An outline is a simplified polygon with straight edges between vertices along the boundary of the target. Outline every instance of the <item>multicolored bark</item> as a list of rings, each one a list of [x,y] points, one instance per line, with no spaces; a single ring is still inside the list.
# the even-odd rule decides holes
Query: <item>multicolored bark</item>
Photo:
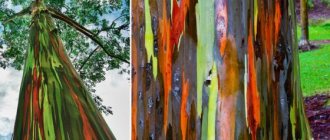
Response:
[[[20,91],[19,102],[14,130],[13,139],[64,139],[115,139],[114,136],[96,106],[89,93],[70,61],[64,49],[63,45],[53,21],[45,6],[41,3],[35,3],[32,7],[32,21],[30,29],[30,45],[27,49],[26,59]]]
[[[195,90],[190,87],[196,87],[196,69],[195,71],[196,58],[185,59],[189,56],[194,56],[195,44],[191,44],[191,40],[197,40],[196,31],[189,32],[183,31],[187,28],[196,29],[196,24],[193,20],[190,25],[185,22],[187,15],[194,16],[195,11],[193,7],[189,10],[190,5],[196,5],[190,0],[184,0],[179,3],[175,0],[167,1],[169,0],[150,1],[132,0],[133,15],[134,13],[132,26],[133,30],[132,35],[132,63],[133,67],[132,76],[133,85],[132,96],[132,139],[149,139],[170,138],[174,139],[178,138],[193,139],[197,138],[195,129],[196,121],[196,103]],[[190,44],[192,47],[185,47]]]
[[[210,0],[206,1],[186,0],[177,1],[167,0],[150,1],[134,0],[132,4],[133,27],[132,36],[133,86],[132,95],[133,123],[132,127],[133,139],[163,139],[167,138],[176,139],[301,139],[311,138],[308,122],[305,117],[298,69],[299,65],[296,34],[296,21],[293,0],[255,0],[251,1],[241,0]],[[149,62],[150,56],[145,54],[150,54],[157,60],[156,64]],[[152,40],[146,39],[147,34],[152,34]],[[152,74],[155,70],[158,74]]]

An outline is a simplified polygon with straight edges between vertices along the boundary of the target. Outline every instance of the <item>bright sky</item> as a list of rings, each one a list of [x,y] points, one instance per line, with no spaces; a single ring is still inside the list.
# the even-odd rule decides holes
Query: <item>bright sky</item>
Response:
[[[117,139],[121,140],[130,139],[130,112],[130,81],[126,79],[130,76],[118,74],[118,71],[115,70],[107,72],[106,76],[106,80],[96,85],[96,94],[100,96],[103,100],[104,105],[112,107],[113,115],[104,116],[107,123]],[[18,101],[19,90],[22,77],[22,71],[18,71],[12,68],[8,68],[4,70],[0,68],[0,140],[4,140],[11,139],[11,133],[12,135],[15,120]],[[19,11],[22,7],[13,7],[14,11]],[[107,17],[111,22],[115,17],[109,15]],[[13,6],[9,4],[9,8]],[[1,33],[1,26],[0,31]]]

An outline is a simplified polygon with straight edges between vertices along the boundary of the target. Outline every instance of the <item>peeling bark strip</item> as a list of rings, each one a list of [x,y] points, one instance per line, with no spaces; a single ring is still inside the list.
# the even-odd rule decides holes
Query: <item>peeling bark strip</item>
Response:
[[[196,72],[195,68],[196,60],[194,53],[196,49],[196,21],[192,20],[189,24],[186,21],[188,15],[190,19],[194,19],[195,11],[194,7],[190,8],[190,5],[195,5],[197,1],[191,0],[184,0],[180,1],[172,0],[160,0],[156,1],[144,0],[134,0],[132,4],[133,23],[132,24],[134,38],[132,38],[133,77],[132,106],[133,113],[132,120],[132,139],[182,138],[187,139],[196,138],[196,133],[195,129],[196,121],[196,100],[194,92],[190,87],[196,87]],[[187,31],[186,28],[191,28],[192,30]],[[194,56],[189,59],[188,56]]]
[[[132,123],[132,139],[225,139],[310,139],[311,135],[308,123],[305,116],[300,85],[298,55],[295,26],[296,22],[293,0],[255,0],[251,1],[243,0],[157,0],[153,1],[145,0],[134,0],[132,4],[133,24],[132,39],[133,77],[132,106],[133,110]],[[150,62],[151,58],[158,61]]]
[[[17,140],[44,139],[48,140],[55,139],[75,139],[80,140],[115,139],[114,136],[96,106],[74,68],[65,52],[62,42],[57,33],[51,16],[46,12],[43,4],[33,6],[32,21],[30,32],[30,47],[28,48],[19,97],[19,102],[14,130],[13,139]]]

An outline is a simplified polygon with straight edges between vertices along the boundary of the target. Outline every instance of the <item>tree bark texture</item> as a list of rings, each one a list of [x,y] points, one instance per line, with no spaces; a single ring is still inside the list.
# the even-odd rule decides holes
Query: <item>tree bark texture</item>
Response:
[[[88,91],[70,61],[64,49],[63,45],[53,21],[50,15],[46,12],[46,8],[41,2],[32,7],[32,21],[30,29],[30,45],[27,49],[27,53],[19,97],[19,101],[13,137],[16,140],[45,139],[49,140],[54,139],[82,139],[95,139],[115,139],[114,136],[97,108]]]
[[[308,26],[308,11],[307,0],[300,0],[300,9],[301,25],[301,41],[306,41],[306,44],[309,39]]]
[[[132,127],[132,139],[217,139],[307,139],[312,138],[308,122],[305,116],[299,74],[298,46],[296,34],[295,0],[181,0],[132,0]]]

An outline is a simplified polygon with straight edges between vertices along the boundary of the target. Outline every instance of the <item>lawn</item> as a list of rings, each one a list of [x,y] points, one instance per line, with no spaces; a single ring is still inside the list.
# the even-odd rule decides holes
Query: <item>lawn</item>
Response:
[[[309,27],[309,34],[310,40],[330,40],[330,20],[325,20],[327,21],[310,21],[311,23]],[[301,35],[301,28],[298,26],[297,30],[298,38],[299,39]]]
[[[300,68],[301,84],[304,96],[308,96],[315,95],[315,93],[323,92],[326,91],[330,91],[330,44],[325,44],[327,45],[321,45],[319,49],[308,52],[302,52],[299,54],[300,60]],[[330,20],[329,20],[317,23],[312,23],[309,28],[310,41],[311,40],[330,40]],[[297,29],[298,33],[298,40],[300,37],[300,29],[299,25]]]
[[[305,96],[310,96],[317,92],[330,91],[330,44],[326,45],[321,45],[321,49],[315,50],[308,52],[304,52],[299,54],[300,58],[300,68],[301,84],[304,95]]]

